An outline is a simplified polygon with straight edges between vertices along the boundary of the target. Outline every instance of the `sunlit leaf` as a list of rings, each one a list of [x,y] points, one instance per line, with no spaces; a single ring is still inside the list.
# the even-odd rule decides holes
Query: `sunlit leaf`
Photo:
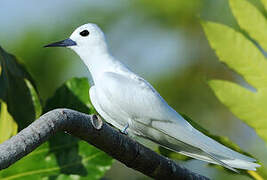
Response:
[[[233,83],[225,81],[211,81],[210,85],[219,99],[238,117],[256,130],[257,134],[267,142],[267,131],[266,118],[267,112],[265,108],[267,104],[267,93],[266,89],[267,85],[266,81],[267,77],[267,61],[259,50],[247,39],[241,34],[230,28],[223,25],[207,22],[203,26],[211,46],[215,49],[217,56],[230,67],[238,72],[252,85],[258,90],[255,93]]]
[[[16,134],[18,128],[16,123],[12,117],[7,110],[7,106],[5,102],[3,102],[0,100],[0,133],[0,143],[1,143],[8,139],[12,136]]]
[[[267,112],[265,107],[267,107],[267,61],[262,53],[255,44],[241,33],[231,28],[224,25],[210,22],[204,22],[203,25],[204,30],[211,46],[215,51],[220,60],[244,77],[245,80],[256,89],[256,91],[247,89],[235,83],[222,80],[215,80],[209,81],[209,84],[220,101],[228,107],[233,114],[253,128],[260,137],[267,143]],[[249,33],[263,48],[267,47],[265,40],[267,35],[262,28],[267,27],[266,20],[255,7],[250,4],[245,0],[242,1],[238,0],[230,0],[231,8],[241,27]],[[247,171],[254,179],[267,179],[266,168],[262,166],[257,172]]]
[[[248,39],[244,35],[225,25],[211,22],[204,22],[203,25],[205,32],[211,46],[215,51],[220,60],[225,63],[231,68],[243,76],[246,81],[256,88],[262,88],[266,87],[267,81],[267,62],[264,56],[258,48]]]
[[[35,117],[36,119],[41,116],[42,112],[42,107],[40,102],[39,97],[35,89],[32,84],[31,84],[29,80],[25,79],[24,80],[30,92],[32,98],[32,102],[34,106],[35,110]]]
[[[249,174],[256,180],[264,180],[264,178],[257,173],[258,172],[252,171],[248,171]]]
[[[265,10],[267,10],[267,0],[261,0],[261,1],[264,6]]]
[[[13,55],[9,54],[0,47],[0,62],[1,66],[0,83],[0,97],[7,105],[8,111],[14,119],[18,125],[19,129],[23,129],[28,125],[34,120],[36,119],[37,115],[41,115],[41,111],[39,99],[34,88],[32,79],[23,66],[19,64],[17,60]],[[36,93],[33,99],[33,92]],[[36,107],[37,103],[39,107]]]
[[[254,93],[234,83],[229,82],[220,80],[214,80],[209,83],[211,87],[216,95],[221,101],[224,104],[238,117],[249,125],[255,129],[259,136],[261,136],[267,142],[267,124],[266,122],[267,112],[264,105],[266,103],[267,105],[266,97],[262,93],[258,94],[259,93]]]
[[[267,21],[263,14],[259,11],[256,7],[246,0],[229,0],[230,3],[232,11],[237,21],[241,28],[248,32],[249,35],[255,40],[263,47],[266,52],[267,50],[267,30],[266,32],[267,26]]]

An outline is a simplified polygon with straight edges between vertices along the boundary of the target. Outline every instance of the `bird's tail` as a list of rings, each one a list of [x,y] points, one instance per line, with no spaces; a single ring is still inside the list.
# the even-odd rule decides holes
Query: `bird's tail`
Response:
[[[163,135],[158,139],[152,138],[151,140],[166,148],[193,158],[205,161],[211,163],[220,165],[224,167],[233,171],[238,172],[235,168],[239,169],[250,170],[256,170],[256,168],[261,166],[255,162],[256,160],[250,157],[241,154],[219,143],[200,132],[192,127],[191,131],[186,130],[183,135],[186,139],[180,139],[181,136],[174,137],[168,133],[163,130],[168,129],[168,130],[175,129],[177,133],[179,129],[175,124],[170,124],[170,128],[165,126],[169,124],[164,124],[164,129],[159,128],[155,129],[150,129],[151,133],[155,134],[159,133],[158,130]],[[154,137],[156,136],[149,136]],[[187,133],[190,132],[190,134]]]

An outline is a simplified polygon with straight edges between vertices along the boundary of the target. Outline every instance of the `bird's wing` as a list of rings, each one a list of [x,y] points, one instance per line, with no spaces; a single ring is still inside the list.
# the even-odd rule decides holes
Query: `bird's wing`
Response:
[[[102,108],[98,101],[96,90],[96,89],[95,85],[94,85],[90,87],[89,93],[91,102],[98,113],[106,120],[115,126],[115,127],[119,128],[123,127],[122,126],[108,115]]]
[[[173,119],[180,115],[170,107],[151,85],[143,79],[135,75],[131,74],[120,74],[112,72],[105,72],[101,77],[101,83],[96,86],[101,89],[112,104],[113,105],[126,113],[133,119],[138,118],[146,119],[163,120],[164,123],[167,118],[169,122],[177,121]],[[180,123],[183,128],[184,123],[189,125],[182,117]],[[151,123],[150,121],[148,122],[142,122],[145,123]]]
[[[254,159],[243,155],[232,150],[218,143],[192,127],[187,121],[168,105],[155,89],[147,82],[143,79],[133,74],[122,74],[110,72],[107,72],[102,75],[101,80],[102,83],[98,84],[98,85],[115,108],[114,109],[114,113],[118,110],[122,113],[127,114],[127,118],[130,118],[136,122],[146,126],[146,128],[141,130],[140,134],[164,146],[166,146],[174,150],[196,158],[204,160],[208,157],[209,162],[220,164],[228,168],[233,170],[229,164],[230,161],[236,164],[236,160],[241,161],[247,169],[254,169],[257,165],[253,163]],[[175,140],[174,143],[167,142],[171,139],[175,139],[178,144],[185,144],[184,148],[179,147],[175,147]],[[201,156],[198,152],[202,151],[204,152]],[[239,168],[238,164],[233,166]],[[200,158],[204,154],[205,158]],[[246,162],[250,164],[246,167]],[[170,139],[166,138],[167,135]]]

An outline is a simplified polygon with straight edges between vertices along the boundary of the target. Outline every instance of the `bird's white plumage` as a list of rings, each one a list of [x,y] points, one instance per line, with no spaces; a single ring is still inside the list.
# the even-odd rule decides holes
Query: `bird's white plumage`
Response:
[[[241,154],[230,149],[222,145],[210,138],[206,136],[194,128],[180,115],[176,111],[170,107],[154,88],[146,81],[131,71],[125,66],[114,58],[109,54],[104,35],[100,29],[95,24],[86,24],[76,29],[70,37],[78,45],[69,47],[79,55],[90,71],[95,85],[90,90],[90,97],[93,104],[99,114],[107,121],[119,129],[123,129],[129,123],[129,132],[149,139],[165,147],[188,156],[209,162],[222,165],[230,169],[236,168],[253,170],[260,165],[254,163],[254,159]],[[81,37],[79,33],[85,29],[91,33],[86,37]]]

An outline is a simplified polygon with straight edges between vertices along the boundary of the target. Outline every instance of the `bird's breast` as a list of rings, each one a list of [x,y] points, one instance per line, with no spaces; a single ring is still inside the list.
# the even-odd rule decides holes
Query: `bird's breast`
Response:
[[[94,91],[91,92],[91,89],[90,92],[90,96],[92,96],[91,100],[96,110],[105,120],[113,125],[118,128],[121,129],[127,124],[130,117],[128,113],[127,113],[120,107],[115,104],[117,103],[112,102],[111,97],[112,95],[104,91],[100,88],[95,87]]]

